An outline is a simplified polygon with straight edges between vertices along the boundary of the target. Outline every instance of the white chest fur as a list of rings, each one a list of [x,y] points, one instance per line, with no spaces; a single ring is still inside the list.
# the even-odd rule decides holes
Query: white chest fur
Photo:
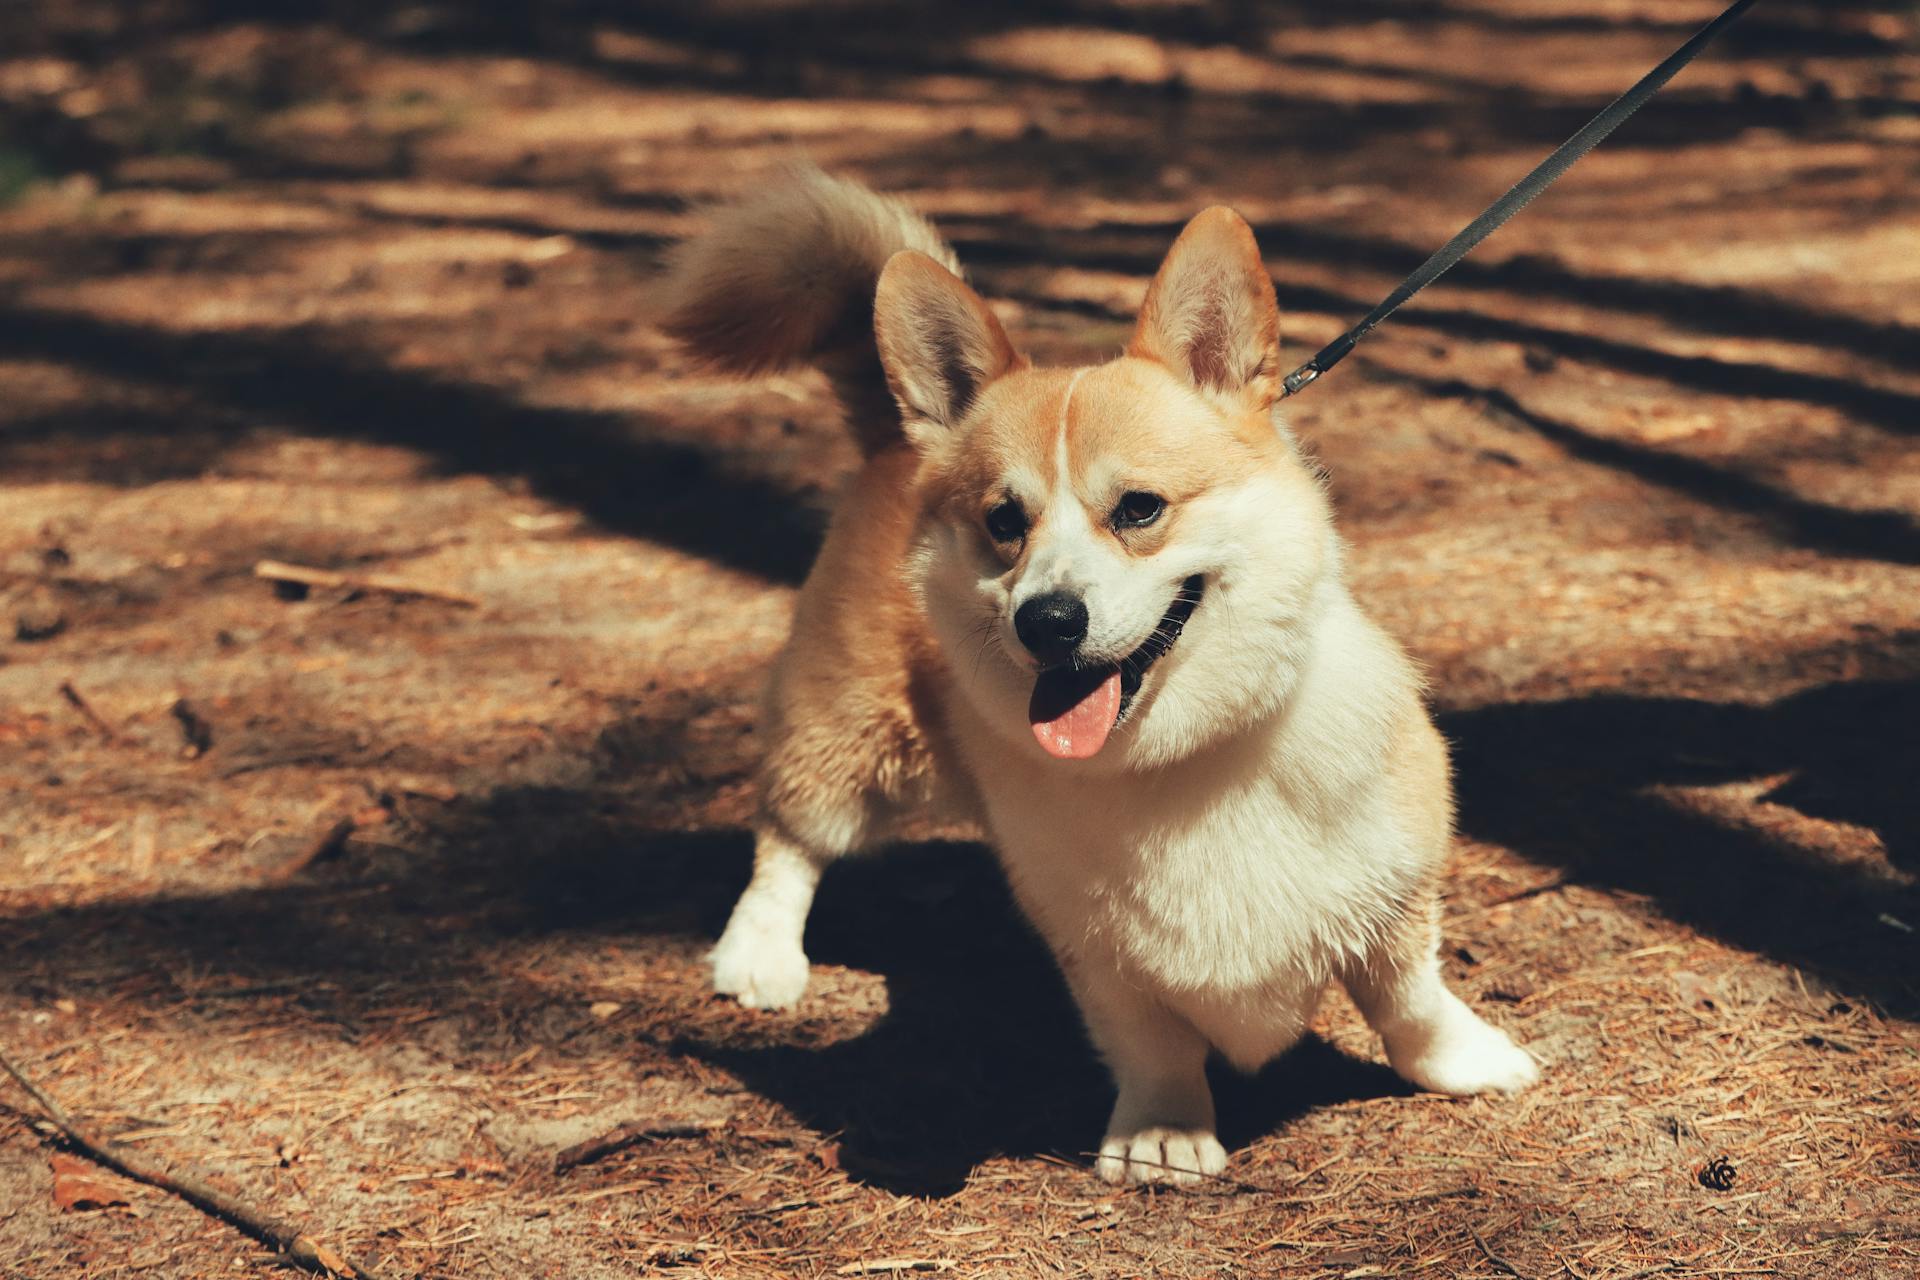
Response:
[[[1410,696],[1401,681],[1381,678],[1361,632],[1353,644],[1316,655],[1283,710],[1173,766],[1147,773],[1086,771],[1069,762],[1036,763],[973,731],[962,737],[1004,863],[1021,904],[1063,960],[1110,971],[1179,1012],[1235,1060],[1263,1060],[1298,1036],[1328,978],[1362,952],[1397,915],[1423,869],[1405,831],[1397,830],[1382,771],[1391,708],[1381,702]]]

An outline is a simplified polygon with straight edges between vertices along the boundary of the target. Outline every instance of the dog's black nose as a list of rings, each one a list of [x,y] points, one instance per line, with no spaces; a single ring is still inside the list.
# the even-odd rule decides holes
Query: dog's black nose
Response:
[[[1053,591],[1031,598],[1017,609],[1014,620],[1016,633],[1025,647],[1044,664],[1051,666],[1067,661],[1086,636],[1089,623],[1088,611],[1081,597],[1066,591]]]

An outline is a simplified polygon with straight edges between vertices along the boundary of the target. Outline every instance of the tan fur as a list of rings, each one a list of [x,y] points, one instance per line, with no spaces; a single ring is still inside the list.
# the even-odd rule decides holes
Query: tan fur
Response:
[[[777,172],[748,197],[718,210],[708,234],[682,242],[673,254],[661,293],[664,329],[705,362],[730,371],[753,375],[799,364],[816,364],[828,374],[862,452],[871,454],[901,438],[875,349],[872,322],[875,284],[891,255],[909,249],[956,270],[954,254],[928,223],[904,204],[800,163]]]
[[[930,515],[960,523],[971,523],[985,538],[984,523],[988,511],[1009,495],[1002,480],[1009,471],[1021,471],[1050,486],[1056,471],[1050,423],[1058,419],[1069,378],[1063,370],[1019,368],[984,390],[979,425],[967,434],[965,448],[933,448],[919,479],[923,504]]]
[[[1443,986],[1437,961],[1438,881],[1452,834],[1452,802],[1445,748],[1423,707],[1415,667],[1352,599],[1320,476],[1270,414],[1277,391],[1279,310],[1249,227],[1227,209],[1205,211],[1177,239],[1150,287],[1127,355],[1091,369],[1034,369],[1017,351],[985,302],[917,243],[877,261],[882,246],[932,231],[859,189],[803,174],[800,193],[763,199],[754,215],[721,220],[719,248],[684,253],[679,332],[715,360],[741,369],[847,349],[802,279],[873,289],[878,307],[871,336],[904,429],[851,421],[870,456],[850,486],[798,603],[792,637],[770,680],[754,876],[713,954],[715,987],[759,1008],[792,1005],[807,982],[801,931],[822,865],[883,841],[917,813],[977,821],[993,839],[1021,907],[1053,948],[1119,1091],[1096,1169],[1107,1179],[1190,1181],[1225,1166],[1203,1067],[1210,1050],[1252,1070],[1303,1035],[1327,982],[1343,981],[1382,1038],[1393,1067],[1420,1086],[1461,1094],[1525,1087],[1538,1068]],[[1035,682],[1058,677],[1025,650],[1021,602],[1065,595],[1083,607],[1072,660],[1110,692],[1131,671],[1134,699],[1083,752],[1050,741]],[[810,216],[847,219],[839,232],[789,234],[767,212],[797,203]],[[1165,504],[1150,524],[1132,528],[1114,514],[1126,493],[1152,494]],[[820,242],[858,250],[785,267],[774,256]],[[1013,503],[1019,532],[988,535],[989,514]],[[1147,641],[1179,632],[1154,658]]]
[[[1410,708],[1395,728],[1387,766],[1395,784],[1391,793],[1408,830],[1419,833],[1428,846],[1433,867],[1437,873],[1452,842],[1455,819],[1450,764],[1445,741],[1423,709]]]
[[[935,760],[941,719],[932,691],[946,670],[901,571],[920,510],[912,478],[920,463],[911,451],[897,445],[870,458],[848,488],[796,610],[792,636],[770,679],[763,725],[762,806],[770,823],[807,843],[853,850],[887,834],[887,818],[920,812],[939,800]],[[848,815],[859,815],[859,826],[847,831]]]
[[[1179,421],[1184,430],[1169,430],[1169,421],[1180,409],[1164,402],[1165,367],[1152,357],[1115,360],[1081,383],[1078,408],[1069,425],[1068,450],[1077,472],[1100,479],[1098,491],[1082,495],[1089,514],[1104,518],[1127,491],[1149,491],[1169,500],[1169,516],[1147,528],[1113,534],[1134,556],[1152,556],[1177,535],[1183,513],[1193,498],[1252,468],[1289,468],[1285,441],[1273,431],[1264,411],[1248,407],[1226,415],[1207,415]],[[1125,459],[1125,466],[1117,471],[1099,465],[1103,459]]]
[[[924,445],[966,416],[984,387],[1028,362],[1017,355],[1002,326],[986,303],[947,267],[918,251],[904,250],[890,257],[878,280],[875,301],[877,350],[909,436]]]

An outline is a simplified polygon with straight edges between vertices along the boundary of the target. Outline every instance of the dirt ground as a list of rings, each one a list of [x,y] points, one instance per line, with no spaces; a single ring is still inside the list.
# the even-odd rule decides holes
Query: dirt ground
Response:
[[[30,0],[0,8],[0,1046],[87,1122],[310,1227],[389,1277],[1004,1275],[1912,1278],[1920,1253],[1920,12],[1912,4],[1767,1],[1614,140],[1305,396],[1290,418],[1331,470],[1361,596],[1428,665],[1463,797],[1445,928],[1450,979],[1546,1063],[1546,1083],[1521,1099],[1456,1101],[1408,1092],[1343,998],[1330,998],[1313,1039],[1254,1080],[1219,1077],[1230,1178],[1191,1193],[1109,1190],[1087,1170],[1109,1097],[1062,987],[979,847],[934,841],[832,873],[809,934],[816,983],[793,1014],[756,1015],[708,995],[702,959],[747,871],[754,698],[850,452],[812,375],[733,384],[692,371],[648,325],[659,251],[793,150],[908,196],[937,218],[1018,336],[1044,361],[1093,360],[1116,349],[1159,254],[1192,211],[1231,202],[1259,228],[1298,359],[1357,317],[1408,268],[1718,7],[1716,0],[1355,0],[1339,5],[1110,0],[492,5]],[[181,1202],[101,1173],[108,1208],[60,1208],[36,1112],[0,1086],[0,1276],[227,1277],[259,1270],[263,1248]],[[264,582],[260,559],[404,580],[425,594]],[[557,1153],[630,1122],[677,1130],[558,1173]]]

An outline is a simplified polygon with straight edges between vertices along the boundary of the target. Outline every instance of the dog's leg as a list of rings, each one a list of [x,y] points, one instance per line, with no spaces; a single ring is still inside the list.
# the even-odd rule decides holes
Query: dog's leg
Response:
[[[1344,983],[1370,1025],[1382,1036],[1391,1066],[1413,1084],[1441,1093],[1461,1095],[1522,1090],[1539,1079],[1539,1066],[1503,1032],[1481,1020],[1443,983],[1438,956],[1437,900],[1429,895],[1392,931],[1343,974]]]
[[[765,824],[756,831],[753,877],[735,906],[724,933],[710,955],[715,991],[737,997],[744,1006],[759,1009],[786,1009],[797,1003],[809,979],[809,964],[802,945],[804,927],[821,873],[826,861]]]
[[[1209,1045],[1191,1024],[1115,973],[1076,963],[1065,968],[1093,1042],[1114,1075],[1118,1095],[1096,1163],[1096,1173],[1106,1181],[1194,1183],[1225,1168],[1226,1154],[1214,1133],[1214,1107],[1204,1069]]]

